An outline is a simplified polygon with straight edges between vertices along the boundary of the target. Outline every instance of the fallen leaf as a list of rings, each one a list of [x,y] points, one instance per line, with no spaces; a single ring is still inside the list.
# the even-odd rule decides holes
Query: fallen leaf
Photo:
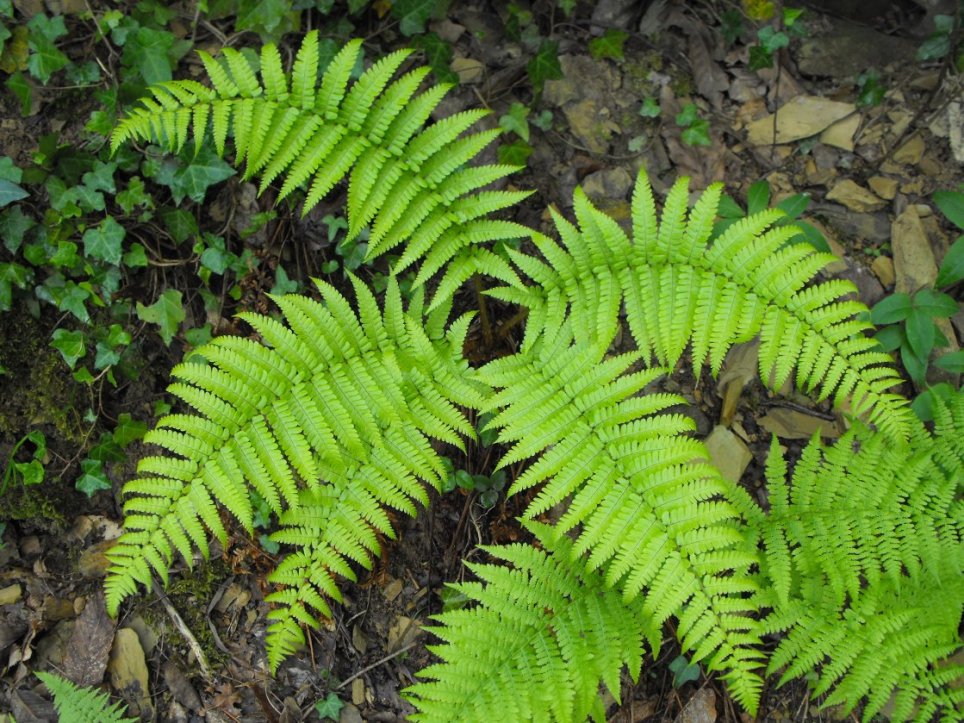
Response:
[[[786,439],[809,439],[815,432],[819,431],[822,437],[831,438],[839,437],[841,433],[835,422],[826,420],[815,416],[794,410],[783,408],[773,408],[759,422],[760,426],[778,437]]]
[[[770,114],[747,125],[748,142],[753,145],[783,144],[816,135],[856,110],[854,105],[815,96],[797,96],[778,109],[774,135],[774,114]]]
[[[103,593],[99,591],[89,599],[83,611],[77,619],[64,655],[63,667],[64,675],[78,685],[83,687],[101,684],[103,680],[114,638],[114,621],[107,615]]]
[[[739,481],[743,473],[752,459],[752,454],[742,440],[724,426],[718,424],[704,442],[711,460],[723,477],[735,483]]]

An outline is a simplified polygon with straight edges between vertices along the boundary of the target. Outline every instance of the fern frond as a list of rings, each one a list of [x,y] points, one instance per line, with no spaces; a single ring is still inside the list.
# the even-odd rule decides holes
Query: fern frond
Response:
[[[888,433],[906,437],[912,420],[905,400],[887,390],[901,381],[889,357],[864,335],[870,325],[857,319],[865,306],[842,298],[855,289],[844,281],[813,283],[817,273],[833,258],[805,244],[786,245],[796,231],[790,226],[772,226],[782,212],[772,209],[741,220],[710,242],[721,189],[717,184],[707,190],[687,216],[687,180],[679,180],[668,196],[660,223],[646,174],[641,172],[633,195],[634,237],[631,241],[614,221],[594,207],[579,188],[573,203],[579,227],[553,214],[562,245],[540,236],[533,238],[545,261],[512,251],[516,266],[537,284],[526,291],[499,289],[490,294],[526,305],[531,310],[525,344],[530,345],[541,333],[553,334],[568,316],[578,340],[606,344],[616,335],[621,307],[640,351],[672,368],[690,343],[694,364],[707,362],[715,375],[731,345],[760,336],[760,376],[771,388],[780,388],[794,368],[799,386],[839,405],[851,397],[854,409]]]
[[[420,711],[410,719],[426,721],[457,719],[467,721],[516,720],[551,721],[606,720],[599,693],[601,682],[618,701],[621,669],[625,666],[635,681],[639,674],[643,651],[640,629],[659,631],[638,599],[628,602],[605,585],[600,575],[571,565],[572,543],[550,527],[529,521],[525,526],[535,534],[545,550],[522,544],[482,548],[491,556],[509,565],[466,563],[481,582],[451,585],[476,605],[432,616],[442,625],[430,629],[446,644],[430,647],[443,661],[420,671],[417,676],[431,680],[407,688],[404,694]]]
[[[303,210],[305,214],[340,182],[348,177],[348,236],[353,238],[370,225],[368,256],[374,258],[405,242],[398,272],[432,252],[415,286],[452,261],[468,269],[467,260],[477,246],[508,238],[526,238],[533,232],[526,227],[493,221],[488,215],[521,201],[528,193],[490,195],[477,190],[517,169],[507,166],[465,166],[499,135],[498,129],[466,134],[488,112],[478,110],[464,111],[422,128],[448,88],[440,85],[417,92],[428,70],[419,69],[392,79],[411,51],[399,51],[382,58],[352,83],[350,77],[361,50],[361,41],[351,41],[329,62],[318,88],[318,34],[314,30],[305,36],[289,76],[282,71],[280,53],[272,44],[261,49],[260,74],[256,74],[244,56],[231,48],[223,50],[223,61],[200,53],[212,88],[190,81],[171,81],[152,86],[150,99],[146,99],[119,124],[112,137],[112,151],[128,140],[147,140],[177,152],[191,136],[197,148],[210,135],[219,154],[224,155],[228,137],[234,137],[235,164],[244,167],[243,178],[261,176],[260,191],[280,179],[280,199],[307,185]],[[473,265],[488,271],[491,257],[475,254]],[[517,284],[502,265],[494,268],[499,278]]]
[[[683,400],[668,394],[635,395],[661,374],[661,370],[628,371],[638,354],[604,358],[604,347],[572,344],[571,329],[565,324],[551,342],[544,337],[534,343],[529,352],[491,362],[480,370],[479,377],[496,391],[481,409],[495,414],[488,427],[499,430],[499,442],[512,445],[498,466],[541,455],[513,484],[510,494],[542,484],[541,488],[524,513],[528,520],[567,500],[567,508],[556,526],[557,532],[574,534],[573,562],[583,555],[588,571],[603,570],[607,585],[618,586],[627,601],[641,594],[644,612],[655,622],[648,643],[656,651],[660,644],[659,628],[671,615],[679,618],[678,632],[683,645],[726,679],[736,700],[753,711],[763,683],[758,673],[760,654],[752,646],[760,641],[751,615],[756,609],[746,596],[756,588],[746,573],[756,556],[741,551],[737,513],[729,502],[730,486],[705,460],[708,456],[700,443],[683,435],[694,426],[687,416],[655,414]]]
[[[444,467],[429,440],[438,439],[457,445],[474,430],[456,405],[479,405],[483,398],[460,354],[466,321],[452,327],[456,336],[435,341],[427,337],[421,320],[403,311],[398,285],[391,281],[384,315],[365,286],[355,280],[358,314],[334,288],[318,281],[324,304],[296,295],[276,298],[287,324],[254,314],[242,315],[271,347],[236,337],[219,337],[198,351],[207,361],[184,363],[173,372],[183,381],[171,390],[198,413],[168,415],[144,438],[176,456],[144,458],[139,468],[141,476],[125,485],[125,533],[110,553],[112,563],[106,583],[108,609],[114,614],[122,600],[150,581],[152,570],[165,579],[175,553],[181,553],[190,564],[192,548],[207,554],[205,527],[226,543],[227,535],[217,509],[222,505],[248,530],[253,522],[249,491],[256,490],[281,517],[277,540],[301,547],[307,563],[288,562],[273,578],[279,584],[296,587],[297,598],[325,615],[327,608],[313,604],[323,595],[332,595],[334,575],[351,576],[349,561],[365,565],[378,546],[376,534],[393,534],[384,505],[414,515],[416,503],[426,503],[424,484],[439,486]],[[268,641],[272,666],[278,665],[288,643]],[[276,614],[311,622],[314,618],[302,608]],[[283,591],[271,599],[284,603],[290,593]],[[289,630],[283,621],[276,630]]]
[[[44,672],[35,672],[36,676],[41,680],[53,696],[54,705],[61,721],[68,721],[72,723],[134,723],[138,719],[123,717],[123,707],[120,702],[110,703],[109,695],[93,688],[82,688],[70,681],[57,675]]]
[[[963,713],[964,698],[946,683],[964,672],[964,667],[944,662],[961,648],[958,628],[964,606],[964,506],[958,494],[964,473],[959,444],[964,432],[964,395],[960,395],[953,408],[943,412],[944,421],[933,437],[919,427],[909,441],[896,441],[858,424],[832,446],[824,447],[817,438],[810,442],[787,483],[786,466],[774,441],[767,469],[770,506],[768,513],[749,514],[751,537],[763,545],[760,604],[773,610],[763,622],[768,631],[785,633],[770,661],[770,673],[785,668],[783,680],[816,672],[815,696],[832,691],[825,705],[842,704],[848,712],[863,701],[864,720],[869,720],[896,695],[894,719],[930,720],[935,713],[952,718]]]

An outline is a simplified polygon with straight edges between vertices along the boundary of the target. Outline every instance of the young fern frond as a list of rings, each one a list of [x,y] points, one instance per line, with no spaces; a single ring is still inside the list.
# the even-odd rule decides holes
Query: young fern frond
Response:
[[[769,663],[770,674],[785,668],[782,680],[817,673],[814,696],[831,692],[824,705],[842,704],[848,712],[864,701],[863,718],[867,722],[895,696],[892,719],[928,721],[936,714],[953,719],[964,711],[964,691],[946,685],[964,674],[964,666],[941,662],[961,649],[958,628],[964,606],[964,504],[959,496],[964,473],[960,441],[964,435],[964,395],[959,395],[953,409],[943,411],[935,436],[918,429],[909,441],[896,441],[858,424],[832,446],[824,447],[817,437],[810,442],[787,483],[786,465],[774,440],[767,467],[770,509],[767,514],[747,509],[749,542],[758,539],[763,547],[758,602],[773,611],[762,621],[768,631],[785,633]]]
[[[118,702],[111,703],[107,694],[93,688],[83,688],[66,679],[54,674],[43,672],[35,672],[36,676],[43,682],[53,697],[54,706],[61,721],[72,723],[134,723],[139,719],[123,717],[122,703]]]
[[[235,165],[244,166],[243,178],[260,177],[260,191],[282,178],[279,200],[307,184],[303,213],[307,213],[341,181],[348,177],[348,240],[369,226],[368,260],[381,255],[402,244],[406,246],[396,267],[397,273],[428,255],[428,261],[415,281],[418,287],[441,268],[450,265],[445,289],[454,289],[480,268],[479,259],[491,260],[492,254],[479,256],[479,246],[496,240],[530,237],[532,230],[510,221],[493,221],[488,215],[522,201],[530,192],[487,192],[479,190],[517,170],[507,165],[466,166],[501,133],[498,129],[465,134],[487,112],[473,109],[424,126],[448,87],[436,86],[417,92],[429,70],[420,68],[391,80],[411,51],[399,51],[382,58],[353,82],[350,78],[362,47],[359,39],[346,44],[326,68],[319,88],[316,81],[319,59],[317,30],[305,35],[290,76],[282,72],[280,51],[272,44],[261,48],[260,80],[242,53],[226,47],[222,62],[201,51],[200,55],[212,87],[191,80],[174,80],[151,86],[150,95],[118,125],[111,139],[113,151],[129,140],[153,141],[176,153],[192,138],[197,149],[210,136],[220,156],[226,152],[228,136],[234,139]],[[520,283],[509,263],[484,263],[486,272],[512,286]]]
[[[492,290],[491,295],[529,307],[526,344],[545,334],[552,335],[568,314],[578,340],[608,343],[615,335],[622,308],[639,350],[672,368],[690,343],[695,365],[707,362],[715,375],[731,345],[760,336],[760,376],[772,389],[780,388],[795,368],[797,383],[808,392],[819,391],[818,399],[831,397],[838,406],[850,397],[857,414],[864,414],[886,433],[906,437],[911,415],[904,399],[887,390],[901,381],[890,359],[864,332],[871,326],[856,317],[867,307],[845,296],[857,289],[849,282],[836,280],[812,284],[816,274],[834,257],[816,252],[809,244],[786,244],[796,232],[791,226],[772,226],[783,212],[767,210],[737,222],[710,243],[722,186],[711,185],[687,215],[688,190],[685,178],[672,187],[659,222],[648,178],[641,172],[634,192],[632,241],[614,221],[594,207],[579,189],[573,203],[579,227],[553,214],[563,246],[542,235],[533,237],[544,261],[515,251],[510,252],[519,269],[537,283],[533,286]]]
[[[755,709],[761,691],[759,637],[752,615],[757,609],[746,596],[756,589],[746,572],[757,558],[741,551],[738,515],[728,500],[731,487],[708,462],[703,444],[682,434],[694,426],[687,416],[656,413],[684,401],[669,394],[635,395],[662,373],[658,368],[630,372],[636,353],[605,359],[605,347],[573,344],[566,323],[551,340],[544,337],[530,346],[528,352],[488,363],[478,376],[497,392],[486,401],[481,410],[497,412],[488,427],[499,429],[499,442],[513,445],[499,463],[500,468],[535,455],[542,456],[512,484],[509,495],[541,484],[541,489],[524,513],[529,520],[566,500],[566,509],[556,526],[558,534],[573,533],[572,563],[585,564],[588,571],[604,570],[605,584],[618,587],[627,601],[642,595],[642,609],[652,623],[644,631],[653,650],[659,649],[662,625],[670,616],[678,617],[678,635],[695,660],[706,660],[707,668],[721,672],[735,698],[750,711]]]
[[[590,716],[598,722],[606,719],[600,695],[601,682],[618,702],[620,695],[620,674],[624,665],[634,681],[638,678],[644,651],[639,630],[653,626],[638,598],[627,603],[601,579],[600,575],[570,564],[575,553],[567,537],[540,523],[526,522],[526,527],[536,535],[544,550],[522,544],[483,547],[489,555],[510,565],[466,563],[480,581],[450,585],[476,605],[432,616],[442,625],[430,629],[447,644],[429,647],[443,660],[420,671],[417,676],[430,680],[410,687],[404,693],[420,710],[410,720],[510,721],[584,721]]]
[[[432,339],[425,332],[420,299],[405,313],[397,285],[391,283],[383,315],[367,287],[355,279],[358,314],[334,288],[318,281],[324,304],[296,295],[275,298],[288,325],[254,314],[242,315],[270,346],[237,337],[219,337],[198,350],[206,363],[186,362],[173,371],[181,381],[170,388],[197,413],[168,415],[144,438],[175,456],[146,457],[139,465],[140,477],[125,485],[125,532],[110,553],[112,563],[105,586],[110,613],[141,584],[149,585],[153,570],[165,580],[176,552],[190,564],[194,548],[207,555],[207,530],[226,543],[226,532],[217,508],[223,505],[249,532],[253,524],[249,492],[255,489],[282,518],[277,540],[297,545],[311,560],[303,566],[292,557],[275,575],[275,581],[289,587],[270,598],[287,605],[267,642],[273,667],[303,638],[285,620],[314,621],[312,610],[325,614],[329,611],[321,596],[336,596],[334,575],[352,576],[349,561],[365,564],[378,549],[377,534],[393,534],[384,505],[414,515],[416,503],[427,502],[423,483],[438,487],[444,467],[428,440],[437,439],[457,445],[474,430],[455,405],[478,406],[482,400],[478,383],[471,381],[460,351],[469,318],[453,324],[447,337]]]

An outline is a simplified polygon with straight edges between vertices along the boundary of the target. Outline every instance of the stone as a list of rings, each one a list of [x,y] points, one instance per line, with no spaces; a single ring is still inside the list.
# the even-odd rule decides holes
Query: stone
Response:
[[[915,165],[919,163],[925,151],[926,146],[923,140],[919,135],[916,135],[901,145],[893,154],[893,159],[895,163]]]
[[[0,605],[9,605],[17,602],[21,599],[23,592],[21,585],[16,583],[0,589]]]
[[[892,223],[892,247],[896,279],[894,288],[898,292],[912,293],[925,286],[932,285],[937,275],[937,264],[927,236],[915,206],[910,206]]]
[[[892,200],[896,195],[899,184],[897,179],[877,175],[869,178],[867,182],[871,190],[879,197],[886,200]]]
[[[459,76],[460,83],[467,84],[473,84],[481,82],[485,69],[483,63],[477,60],[470,58],[456,58],[451,61],[450,66],[451,70]]]
[[[889,256],[877,256],[870,267],[884,288],[888,289],[892,287],[895,281],[894,261]]]
[[[864,213],[879,210],[887,203],[868,190],[860,186],[851,179],[846,179],[835,184],[826,197],[827,200],[839,202],[851,210]]]
[[[854,112],[855,108],[854,104],[830,100],[822,97],[801,95],[794,98],[780,107],[776,113],[776,133],[774,137],[774,113],[748,123],[746,128],[750,145],[786,144],[822,133],[825,129]]]
[[[625,199],[633,185],[633,180],[629,173],[624,168],[619,167],[606,169],[590,174],[583,179],[582,187],[587,196],[593,199],[605,199],[610,200]]]
[[[347,703],[342,708],[339,715],[339,723],[364,723],[364,719],[359,710],[353,703]]]
[[[882,62],[913,62],[917,50],[913,42],[878,32],[865,25],[836,19],[828,32],[813,35],[802,39],[794,58],[801,73],[808,76],[831,77],[849,81],[871,67],[879,67]]]
[[[834,123],[828,127],[821,133],[820,138],[821,143],[848,151],[853,151],[854,147],[854,137],[860,125],[862,119],[859,114],[855,113]]]
[[[759,422],[760,426],[772,434],[784,439],[809,439],[815,432],[819,432],[822,437],[833,438],[840,437],[841,431],[834,421],[827,420],[805,413],[790,409],[777,407],[770,410]]]
[[[676,718],[673,723],[713,723],[717,720],[715,692],[710,688],[700,688],[693,695]]]

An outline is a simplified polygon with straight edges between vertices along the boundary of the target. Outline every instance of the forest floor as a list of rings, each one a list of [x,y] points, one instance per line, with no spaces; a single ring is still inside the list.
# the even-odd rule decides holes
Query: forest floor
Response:
[[[120,492],[143,448],[136,440],[102,466],[110,488],[89,496],[74,488],[97,441],[124,419],[153,424],[173,366],[198,338],[188,330],[232,331],[238,310],[269,310],[268,291],[320,275],[342,284],[352,250],[336,246],[342,193],[301,219],[295,209],[253,224],[273,203],[234,177],[208,188],[202,202],[183,202],[198,231],[218,232],[231,259],[257,259],[212,282],[199,278],[207,249],[169,244],[154,221],[142,223],[138,233],[152,263],[124,277],[117,295],[148,306],[164,288],[180,291],[186,315],[174,321],[168,339],[127,307],[132,375],[81,383],[72,378],[63,354],[49,345],[55,329],[77,326],[67,313],[17,296],[0,321],[0,456],[6,481],[14,464],[29,464],[38,444],[16,445],[34,431],[43,432],[42,485],[10,484],[0,500],[0,721],[54,720],[48,697],[31,672],[50,669],[121,696],[146,720],[281,721],[319,720],[318,702],[343,722],[401,720],[414,709],[399,693],[431,659],[430,616],[441,611],[443,583],[470,575],[461,562],[484,559],[478,545],[518,540],[522,501],[502,496],[487,506],[476,490],[437,494],[417,518],[395,517],[398,540],[385,541],[383,555],[356,583],[347,583],[333,620],[309,635],[309,646],[270,676],[265,665],[266,578],[279,556],[238,528],[206,564],[174,571],[169,589],[148,591],[114,621],[106,615],[101,590],[105,549],[120,532]],[[552,2],[515,3],[452,0],[445,17],[427,25],[454,54],[446,63],[461,81],[439,108],[438,117],[481,105],[494,111],[484,122],[507,130],[487,153],[524,160],[527,168],[511,179],[512,186],[535,189],[517,220],[549,232],[548,205],[570,216],[575,186],[621,223],[629,218],[629,195],[638,170],[645,167],[658,195],[685,174],[695,190],[721,179],[738,205],[759,204],[766,183],[769,204],[804,193],[811,199],[802,214],[842,259],[832,272],[854,282],[868,307],[891,293],[933,283],[939,262],[956,235],[930,199],[937,190],[956,190],[964,180],[962,81],[941,59],[918,60],[919,49],[933,33],[934,19],[913,2],[860,3],[852,17],[830,16],[811,6],[786,29],[789,45],[772,52],[773,67],[750,69],[761,48],[756,31],[769,23],[744,18],[742,31],[726,37],[737,4],[725,2],[578,2],[569,16]],[[841,434],[840,421],[828,405],[769,393],[757,382],[752,348],[733,352],[718,379],[705,373],[676,384],[719,466],[757,493],[771,433],[792,449],[819,429],[826,438]],[[679,654],[669,629],[658,661],[646,659],[639,682],[628,680],[608,710],[611,721],[748,721],[719,680],[700,671],[683,681],[668,666]],[[10,85],[1,94],[0,151],[23,169],[35,163],[45,135],[81,147],[97,97],[31,82],[32,109],[25,117]],[[89,55],[111,70],[126,62],[118,49],[91,31],[91,13],[104,13],[97,3],[16,2],[11,27],[36,15],[66,13],[68,34],[57,40],[73,60]],[[232,16],[198,23],[194,3],[180,3],[166,22],[174,36],[213,52],[222,44],[258,46],[257,34],[232,32]],[[819,711],[800,682],[766,689],[757,721],[835,720],[835,709]],[[354,34],[366,38],[366,59],[408,43],[382,1],[353,16]],[[467,355],[475,361],[494,358],[515,339],[472,330]],[[493,448],[472,447],[455,464],[473,474],[491,468]],[[546,38],[553,43],[539,94],[526,67],[544,51]],[[960,312],[943,328],[953,350],[964,341],[964,318]],[[305,10],[302,26],[334,27],[340,3],[326,16]],[[43,217],[46,191],[42,185],[23,203],[37,218]],[[514,313],[490,302],[489,320],[496,328]],[[199,66],[189,52],[176,68],[175,75],[195,75]],[[456,303],[475,309],[477,294],[467,285]],[[376,282],[384,268],[362,266],[355,272]],[[290,33],[281,46],[294,47],[298,33]]]

